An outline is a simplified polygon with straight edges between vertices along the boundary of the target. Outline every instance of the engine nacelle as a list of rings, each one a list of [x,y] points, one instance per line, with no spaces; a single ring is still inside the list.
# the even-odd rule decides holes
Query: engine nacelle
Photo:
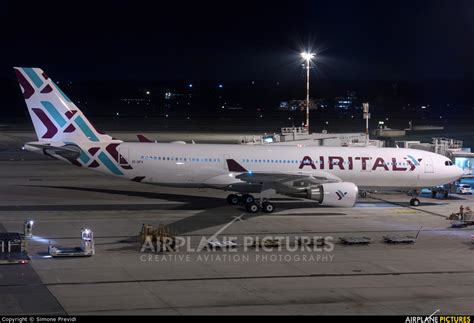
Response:
[[[313,188],[307,190],[307,194],[306,198],[317,201],[322,205],[340,207],[353,207],[356,202],[358,193],[358,187],[354,183],[346,182],[341,182],[339,183],[333,183],[321,184],[320,186]]]

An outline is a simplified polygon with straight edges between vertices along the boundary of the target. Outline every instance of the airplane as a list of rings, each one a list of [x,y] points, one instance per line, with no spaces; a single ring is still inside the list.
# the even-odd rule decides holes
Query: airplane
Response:
[[[359,191],[403,191],[412,196],[410,202],[411,206],[419,206],[421,202],[417,198],[421,188],[438,186],[456,181],[463,175],[463,171],[444,156],[426,151],[400,148],[342,147],[317,147],[268,145],[200,144],[141,142],[124,142],[98,131],[67,95],[40,68],[14,67],[15,72],[21,87],[38,140],[24,144],[26,150],[46,155],[72,164],[76,166],[136,182],[165,186],[189,188],[210,188],[233,192],[226,198],[230,205],[244,204],[247,212],[256,213],[260,211],[271,213],[276,209],[270,199],[275,193],[312,200],[324,206],[351,207],[355,205]],[[257,200],[252,193],[260,193]]]

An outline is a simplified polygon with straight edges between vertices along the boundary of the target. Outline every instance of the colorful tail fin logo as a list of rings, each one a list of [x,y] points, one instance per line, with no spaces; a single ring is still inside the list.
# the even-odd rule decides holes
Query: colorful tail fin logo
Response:
[[[14,69],[22,90],[38,139],[45,141],[78,142],[97,142],[112,141],[111,137],[102,133],[95,128],[82,113],[79,109],[53,81],[40,68],[16,67]]]
[[[347,196],[347,192],[343,192],[342,190],[337,190],[336,193],[337,197],[338,195],[338,200],[341,200],[346,194]]]

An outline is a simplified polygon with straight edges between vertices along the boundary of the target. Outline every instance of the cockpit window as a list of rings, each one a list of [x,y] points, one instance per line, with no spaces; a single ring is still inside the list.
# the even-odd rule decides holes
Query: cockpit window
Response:
[[[445,166],[451,166],[454,164],[452,162],[448,160],[449,161],[445,161]]]

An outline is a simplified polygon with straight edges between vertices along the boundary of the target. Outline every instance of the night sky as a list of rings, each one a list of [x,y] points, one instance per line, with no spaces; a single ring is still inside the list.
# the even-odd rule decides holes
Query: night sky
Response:
[[[39,66],[58,79],[83,80],[292,80],[302,77],[298,53],[308,45],[318,54],[316,78],[346,80],[375,80],[474,79],[474,1],[242,1],[151,1],[147,2],[133,1],[81,1],[0,1],[0,78],[13,78],[12,66]]]

